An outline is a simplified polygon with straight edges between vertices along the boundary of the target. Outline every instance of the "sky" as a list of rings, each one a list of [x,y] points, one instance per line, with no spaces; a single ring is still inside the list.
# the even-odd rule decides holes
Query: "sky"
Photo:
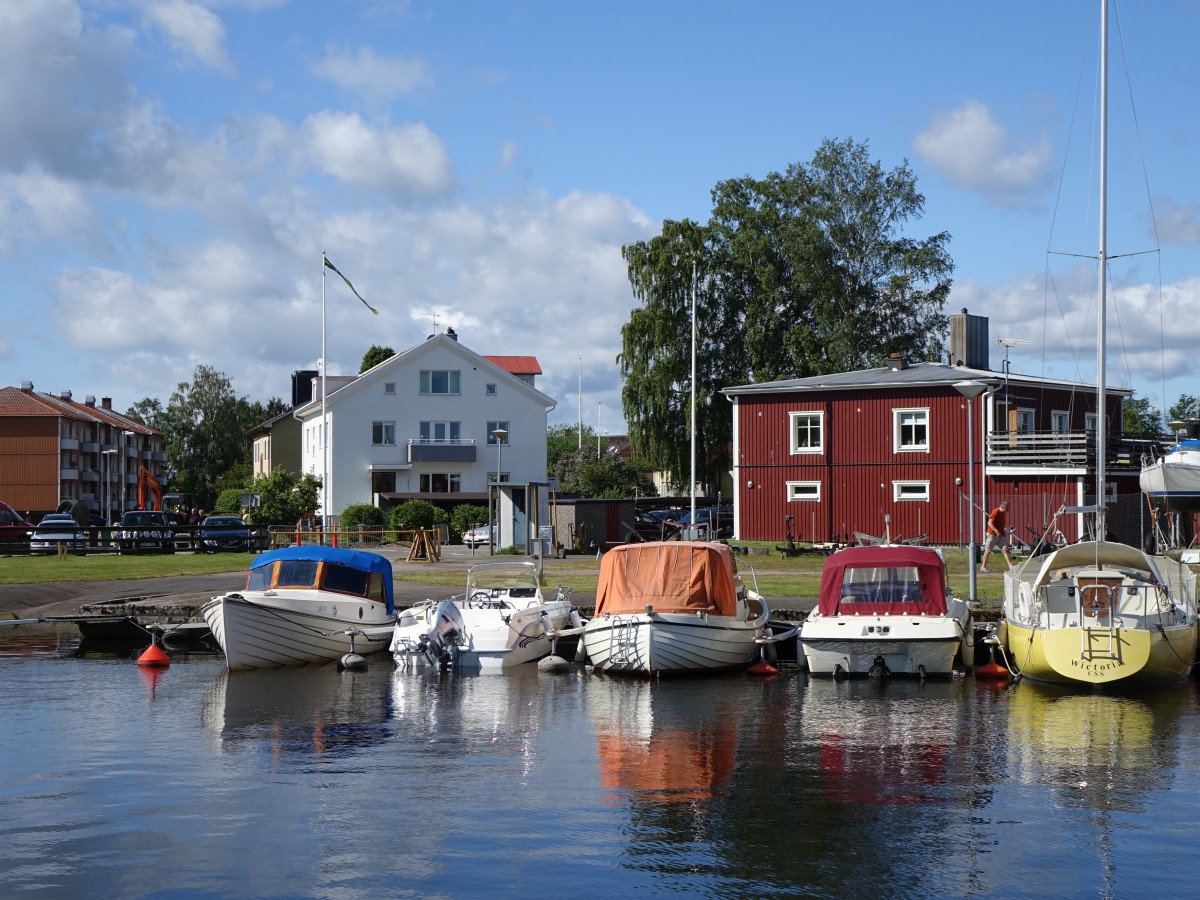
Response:
[[[991,367],[1036,375],[1091,380],[1095,373],[1098,227],[1097,96],[1099,5],[1095,0],[773,2],[486,0],[25,0],[0,4],[0,374],[1,384],[111,399],[116,410],[169,395],[202,364],[227,375],[240,397],[290,400],[292,371],[317,368],[322,346],[322,295],[330,375],[354,373],[372,344],[404,350],[451,326],[466,347],[484,355],[535,355],[543,368],[537,386],[557,400],[549,424],[583,423],[605,435],[621,433],[620,329],[635,306],[620,249],[660,233],[664,220],[708,221],[713,187],[725,179],[766,176],[809,161],[826,139],[862,142],[886,171],[907,163],[925,200],[923,215],[903,227],[913,239],[949,232],[954,282],[947,308],[990,317]],[[1200,394],[1200,180],[1195,175],[1200,139],[1200,1],[1145,0],[1120,4],[1111,23],[1108,212],[1108,379],[1165,410],[1183,393]],[[323,282],[322,251],[380,314],[372,316],[335,276]]]

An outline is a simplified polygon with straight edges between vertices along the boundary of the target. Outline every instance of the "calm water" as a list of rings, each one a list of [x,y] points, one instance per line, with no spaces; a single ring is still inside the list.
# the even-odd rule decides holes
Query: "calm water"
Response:
[[[659,683],[616,681],[592,675],[420,676],[394,671],[383,657],[364,673],[340,673],[334,668],[230,674],[212,657],[180,658],[157,678],[126,659],[75,656],[73,631],[44,636],[9,628],[0,638],[0,896],[413,898],[418,897],[683,895],[721,897],[1124,897],[1194,895],[1200,803],[1200,709],[1193,681],[1150,694],[1120,697],[988,686],[968,679],[926,684],[811,681],[795,670],[766,681],[739,676]]]

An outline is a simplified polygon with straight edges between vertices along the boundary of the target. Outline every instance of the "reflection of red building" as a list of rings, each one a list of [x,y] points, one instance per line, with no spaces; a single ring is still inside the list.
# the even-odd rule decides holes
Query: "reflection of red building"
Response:
[[[964,313],[951,316],[951,362],[908,362],[896,355],[882,368],[726,388],[734,407],[734,489],[737,537],[748,540],[779,540],[785,535],[785,516],[791,516],[795,536],[806,541],[852,541],[855,530],[882,536],[886,515],[893,538],[927,534],[931,544],[967,543],[968,455],[975,465],[976,500],[985,510],[1002,498],[1010,501],[1009,520],[1026,540],[1025,525],[1040,527],[1060,506],[1086,504],[1094,491],[1096,412],[1095,385],[990,370],[987,319]],[[1140,449],[1120,439],[1125,389],[1109,389],[1104,419],[1109,447],[1110,524],[1119,539],[1140,544],[1142,506],[1139,489]],[[974,445],[968,454],[968,403],[954,385],[966,381],[979,382],[985,390],[971,405]],[[1078,522],[1059,523],[1070,540]]]
[[[934,787],[945,782],[945,767],[948,748],[945,744],[868,744],[847,740],[836,734],[827,734],[820,738],[819,765],[827,796],[838,803],[888,805],[925,804],[937,798],[931,793],[921,792],[920,787]]]

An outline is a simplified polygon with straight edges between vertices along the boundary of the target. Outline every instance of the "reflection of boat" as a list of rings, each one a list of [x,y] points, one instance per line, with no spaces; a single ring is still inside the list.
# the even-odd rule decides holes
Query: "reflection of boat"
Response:
[[[1144,459],[1139,478],[1140,487],[1150,500],[1163,506],[1170,511],[1193,513],[1200,512],[1200,439],[1183,439],[1161,455]]]
[[[335,547],[304,545],[283,548],[260,555],[252,562],[245,589],[215,597],[202,607],[201,614],[224,652],[231,669],[270,667],[336,660],[349,653],[367,654],[385,649],[395,617],[391,563],[378,554]]]
[[[887,675],[950,676],[957,656],[966,664],[972,663],[972,617],[966,601],[951,596],[947,582],[944,558],[936,549],[902,545],[873,545],[842,549],[825,561],[818,605],[801,626],[798,639],[811,673],[822,675]]]
[[[941,789],[950,780],[949,769],[972,739],[965,732],[969,719],[962,714],[965,686],[972,683],[960,679],[926,682],[909,681],[892,683],[885,692],[865,680],[838,681],[811,679],[802,695],[800,721],[805,743],[816,747],[819,772],[826,797],[838,804],[884,806],[926,805],[947,799]]]
[[[692,673],[744,668],[754,662],[769,615],[767,604],[741,581],[730,547],[718,543],[672,541],[625,544],[606,551],[601,564],[594,617],[585,625],[581,640],[587,658],[598,672],[645,675]]]
[[[1060,510],[1093,514],[1096,539],[1061,548],[1044,557],[1034,557],[1006,573],[1001,634],[1009,660],[1023,676],[1042,681],[1071,684],[1156,683],[1185,677],[1191,670],[1197,651],[1197,613],[1194,574],[1167,557],[1152,557],[1135,548],[1104,540],[1106,495],[1106,428],[1096,427],[1096,507]],[[1100,166],[1099,205],[1100,229],[1096,407],[1102,414],[1106,407],[1105,357],[1107,260],[1106,170]],[[1101,0],[1101,162],[1107,160],[1108,0]]]
[[[401,612],[393,629],[390,647],[397,664],[413,667],[447,664],[461,670],[494,671],[542,659],[552,651],[551,634],[578,629],[582,624],[568,596],[570,590],[560,588],[552,599],[543,597],[536,566],[531,562],[503,562],[480,563],[468,569],[466,593],[449,599],[422,603]]]
[[[1008,661],[1023,677],[1051,683],[1157,683],[1187,677],[1195,660],[1197,649],[1196,577],[1188,567],[1166,557],[1154,557],[1128,545],[1099,541],[1090,541],[1066,546],[1034,561],[1041,564],[1036,568],[1025,566],[1007,572],[1000,637],[1005,646]]]

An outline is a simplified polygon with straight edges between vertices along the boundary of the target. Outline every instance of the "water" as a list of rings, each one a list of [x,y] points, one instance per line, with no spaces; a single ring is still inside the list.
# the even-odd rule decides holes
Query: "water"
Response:
[[[74,636],[9,629],[0,640],[0,897],[276,897],[692,896],[705,897],[1116,897],[1193,894],[1200,719],[1195,683],[1124,697],[978,684],[969,679],[921,684],[813,681],[793,670],[767,681],[737,676],[654,683],[613,680],[583,673],[456,677],[396,672],[379,656],[367,672],[343,673],[332,667],[229,674],[215,657],[180,657],[161,675],[138,669],[132,660],[74,655]]]

